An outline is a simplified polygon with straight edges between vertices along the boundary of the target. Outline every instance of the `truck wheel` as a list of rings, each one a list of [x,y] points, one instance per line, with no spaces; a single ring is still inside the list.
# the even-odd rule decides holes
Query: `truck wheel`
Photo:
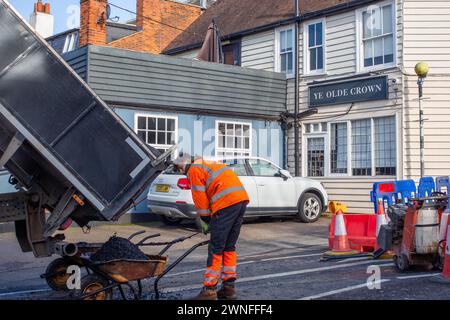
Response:
[[[323,206],[321,201],[319,197],[312,193],[305,193],[302,197],[299,202],[299,207],[298,216],[300,220],[304,223],[311,223],[315,222],[319,219],[321,215],[323,210]]]
[[[161,218],[162,222],[167,225],[172,226],[177,226],[184,220],[180,218],[175,218],[167,216],[162,215]]]
[[[81,286],[80,290],[77,290],[75,298],[79,298],[87,294],[92,293],[98,290],[101,290],[107,287],[109,283],[107,280],[95,274],[90,274],[85,276],[81,280]],[[110,300],[112,297],[112,289],[108,289],[100,292],[92,296],[84,298],[83,300]]]
[[[68,267],[73,264],[66,259],[62,258],[57,258],[49,264],[46,270],[45,274],[48,275],[45,279],[48,285],[52,290],[59,291],[68,291],[67,285],[67,281],[71,275],[66,272]]]
[[[401,254],[399,255],[395,255],[394,258],[394,262],[396,267],[398,271],[403,272],[407,271],[409,268],[409,262],[408,258],[405,254]]]

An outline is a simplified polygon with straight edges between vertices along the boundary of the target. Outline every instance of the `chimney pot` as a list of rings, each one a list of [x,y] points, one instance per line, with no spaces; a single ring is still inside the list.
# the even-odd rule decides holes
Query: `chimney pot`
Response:
[[[42,0],[38,0],[37,7],[37,12],[41,12],[42,14],[43,10],[43,7]]]
[[[44,11],[46,14],[50,14],[50,3],[46,3],[44,6]]]

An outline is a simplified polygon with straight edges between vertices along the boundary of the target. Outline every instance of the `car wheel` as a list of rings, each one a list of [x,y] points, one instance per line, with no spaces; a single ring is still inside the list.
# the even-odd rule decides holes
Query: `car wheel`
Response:
[[[323,207],[322,203],[319,197],[312,193],[305,193],[300,200],[299,205],[299,210],[298,215],[301,221],[305,223],[312,223],[317,221],[320,217],[322,213]]]
[[[184,220],[180,218],[176,218],[162,215],[161,218],[164,224],[171,226],[176,226],[180,224],[180,223]]]

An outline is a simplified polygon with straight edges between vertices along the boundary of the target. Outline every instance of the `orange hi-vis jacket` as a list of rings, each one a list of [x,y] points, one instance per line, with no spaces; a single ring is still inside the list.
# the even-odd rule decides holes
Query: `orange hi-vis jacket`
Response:
[[[228,167],[225,164],[212,161],[207,161],[202,159],[198,159],[192,164],[187,173],[187,176],[191,186],[193,200],[199,215],[204,216],[210,216],[222,209],[244,201],[249,202],[249,197],[237,175]]]

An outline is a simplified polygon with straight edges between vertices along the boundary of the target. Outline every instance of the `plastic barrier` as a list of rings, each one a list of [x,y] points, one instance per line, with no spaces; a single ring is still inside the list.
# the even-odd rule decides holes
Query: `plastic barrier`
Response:
[[[436,188],[434,180],[432,177],[424,177],[420,178],[418,189],[418,193],[419,197],[426,197],[431,196],[432,193],[436,191]]]
[[[346,226],[347,234],[351,249],[360,251],[361,252],[372,252],[375,250],[376,242],[376,219],[377,215],[373,214],[344,214],[344,219]],[[334,238],[335,214],[334,216],[333,214],[331,223],[329,227],[329,238],[328,236],[329,247],[330,251],[333,248]]]
[[[384,182],[378,182],[373,184],[373,189],[370,193],[370,198],[374,205],[374,210],[377,214],[378,199],[383,201],[383,207],[387,202],[387,207],[397,202],[398,196],[396,181],[386,181]]]
[[[399,180],[397,181],[389,181],[374,183],[373,185],[373,189],[370,194],[370,197],[373,204],[375,213],[378,213],[378,200],[383,200],[383,207],[388,207],[400,201],[403,203],[407,203],[413,198],[417,196],[417,192],[414,180]]]
[[[446,176],[442,176],[440,177],[436,177],[436,191],[439,192],[444,193],[448,195],[450,191],[450,177]],[[450,199],[448,199],[448,203],[447,207],[446,212],[450,212]]]
[[[410,179],[411,180],[402,180],[396,181],[397,189],[398,192],[401,196],[402,203],[406,203],[410,202],[411,199],[416,197],[417,196],[417,192],[416,187],[414,180]]]

